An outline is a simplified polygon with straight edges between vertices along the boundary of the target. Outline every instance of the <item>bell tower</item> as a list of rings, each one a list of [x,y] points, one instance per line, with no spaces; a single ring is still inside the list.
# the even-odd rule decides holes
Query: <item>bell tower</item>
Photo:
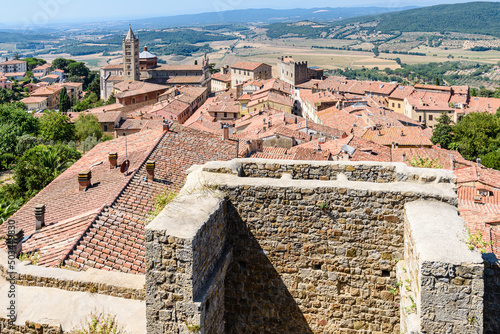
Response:
[[[135,37],[135,36],[130,26],[127,36],[123,38],[123,53],[124,75],[124,81],[140,81],[139,52],[139,39]]]

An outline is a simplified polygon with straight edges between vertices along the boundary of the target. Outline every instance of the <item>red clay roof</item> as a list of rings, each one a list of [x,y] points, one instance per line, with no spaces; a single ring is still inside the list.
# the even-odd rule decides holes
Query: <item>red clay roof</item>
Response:
[[[263,65],[270,66],[268,65],[263,63],[249,62],[238,62],[231,65],[231,69],[232,68],[247,70],[252,71],[258,68],[259,66]]]
[[[110,205],[130,179],[121,174],[119,169],[109,169],[108,152],[118,152],[118,163],[122,163],[125,159],[125,138],[121,138],[102,143],[96,146],[40,192],[11,217],[16,221],[17,227],[23,229],[25,236],[35,233],[34,206],[41,204],[46,205],[45,222],[47,226],[61,222],[100,208],[104,205]],[[132,169],[139,166],[154,146],[160,132],[151,131],[127,136],[128,154]],[[79,172],[90,169],[92,173],[92,183],[96,186],[84,191],[79,191],[79,186],[77,178]],[[0,236],[5,234],[6,225],[1,225],[0,230]]]
[[[374,130],[368,129],[362,136],[363,139],[370,140],[381,145],[387,146],[391,146],[392,143],[398,143],[399,146],[425,146],[430,147],[433,145],[429,138],[424,134],[421,128],[417,127],[396,127],[392,128],[383,128],[379,131],[380,130]]]
[[[138,81],[131,82],[130,80],[125,82],[121,82],[114,85],[114,88],[118,91],[114,97],[121,98],[129,97],[152,92],[162,92],[167,91],[168,87],[156,84]]]
[[[158,143],[152,151],[148,151],[147,159],[156,161],[155,182],[147,182],[143,179],[146,174],[144,162],[138,169],[126,186],[120,188],[121,193],[111,205],[103,210],[80,240],[67,260],[68,264],[81,268],[94,267],[98,269],[111,270],[133,273],[145,273],[144,223],[154,203],[154,198],[158,193],[166,191],[178,191],[183,185],[185,178],[185,171],[194,164],[203,164],[209,161],[220,160],[230,160],[236,156],[236,144],[228,141],[221,141],[219,136],[173,124],[171,131],[162,134]]]

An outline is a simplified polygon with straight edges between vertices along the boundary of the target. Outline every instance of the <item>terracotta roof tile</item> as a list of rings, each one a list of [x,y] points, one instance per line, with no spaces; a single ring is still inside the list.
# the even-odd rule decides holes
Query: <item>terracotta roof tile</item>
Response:
[[[263,65],[270,66],[268,65],[263,63],[249,62],[237,62],[232,65],[231,64],[231,68],[241,69],[246,70],[252,71],[258,68],[259,66]]]
[[[380,130],[374,130],[368,129],[362,136],[363,139],[374,141],[376,143],[386,146],[391,146],[392,143],[397,143],[401,146],[424,146],[430,147],[433,145],[429,138],[425,136],[421,128],[417,127],[395,127],[393,128],[383,128]]]
[[[142,164],[126,186],[121,188],[121,193],[111,205],[103,210],[80,240],[68,258],[67,263],[80,268],[93,267],[99,269],[138,273],[145,273],[144,223],[154,203],[155,196],[163,191],[179,191],[185,181],[185,171],[194,164],[203,164],[209,161],[220,160],[230,160],[236,156],[236,144],[229,141],[221,141],[219,136],[177,125],[173,125],[170,131],[160,136],[160,140],[153,150],[148,152],[147,160],[156,160],[155,182],[148,182],[144,180],[146,165]]]

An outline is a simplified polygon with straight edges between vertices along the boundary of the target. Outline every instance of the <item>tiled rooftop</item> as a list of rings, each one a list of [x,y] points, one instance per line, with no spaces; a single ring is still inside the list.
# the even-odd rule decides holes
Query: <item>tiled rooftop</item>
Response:
[[[158,145],[152,150],[146,159],[156,161],[155,182],[145,182],[145,165],[141,165],[128,184],[122,188],[120,195],[109,207],[104,209],[78,243],[69,257],[68,264],[81,268],[94,267],[99,269],[112,270],[134,273],[145,273],[144,254],[144,223],[148,218],[148,213],[154,203],[155,196],[161,192],[168,191],[179,191],[185,179],[185,171],[194,164],[202,164],[209,161],[233,159],[236,155],[236,143],[221,141],[218,136],[177,125],[173,125],[172,130],[162,135]]]
[[[47,226],[69,220],[75,217],[100,208],[104,205],[110,205],[128,182],[130,178],[120,173],[119,169],[110,169],[108,158],[109,152],[117,152],[119,165],[125,160],[125,137],[99,144],[90,151],[41,191],[11,217],[16,221],[17,228],[23,228],[25,236],[35,233],[35,226],[34,209],[36,205],[42,204],[46,205],[45,222]],[[127,137],[128,157],[131,163],[131,169],[136,168],[140,165],[154,145],[161,132],[148,131],[140,134],[131,135]],[[79,191],[79,185],[77,179],[78,173],[84,170],[91,170],[93,187],[85,191]],[[0,230],[0,236],[5,235],[6,225],[1,225]]]

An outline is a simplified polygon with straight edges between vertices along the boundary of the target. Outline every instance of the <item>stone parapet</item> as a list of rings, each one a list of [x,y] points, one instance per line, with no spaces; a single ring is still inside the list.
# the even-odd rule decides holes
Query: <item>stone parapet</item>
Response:
[[[368,162],[357,163],[353,162],[329,161],[325,162],[321,161],[295,161],[279,160],[257,159],[236,159],[229,162],[211,162],[206,164],[202,169],[207,172],[233,174],[245,177],[274,178],[280,178],[285,174],[290,174],[292,179],[311,180],[335,180],[339,179],[353,181],[384,183],[401,182],[428,183],[447,183],[456,184],[456,178],[452,171],[409,167],[402,163]]]
[[[418,319],[418,329],[409,332],[442,333],[483,333],[484,266],[482,257],[478,251],[470,250],[465,242],[461,239],[465,234],[465,224],[463,219],[459,218],[457,209],[445,203],[422,201],[416,201],[405,204],[405,260],[406,266],[404,270],[408,278],[403,281],[403,285],[408,285],[415,296],[411,302],[405,301],[406,306],[401,308],[402,325],[403,329],[412,328],[406,322],[408,314],[415,313]]]
[[[15,270],[10,275],[8,268],[8,255],[4,250],[0,249],[0,275],[4,278],[9,280],[13,277],[16,285],[26,286],[50,287],[70,291],[75,291],[88,292],[119,297],[127,299],[144,300],[145,296],[144,284],[146,276],[99,270],[90,268],[86,271],[75,271],[58,268],[50,268],[33,265],[16,260]]]
[[[201,188],[185,190],[146,227],[146,291],[147,325],[148,333],[193,333],[202,327],[212,333],[224,333],[224,299],[223,282],[228,265],[231,260],[231,249],[226,237],[226,226],[225,217],[226,207],[223,194],[215,191],[207,191]]]

